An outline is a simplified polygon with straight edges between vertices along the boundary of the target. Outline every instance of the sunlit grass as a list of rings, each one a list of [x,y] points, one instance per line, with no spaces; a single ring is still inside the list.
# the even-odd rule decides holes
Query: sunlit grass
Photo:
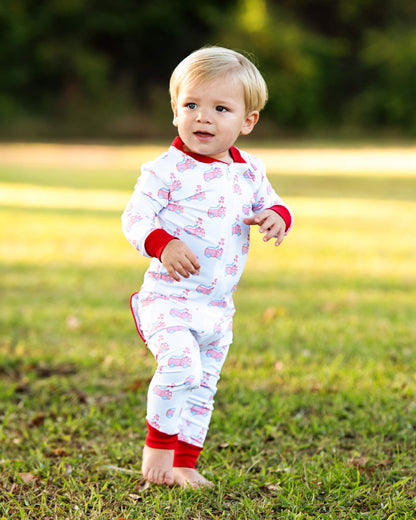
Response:
[[[131,518],[233,518],[412,518],[415,511],[416,482],[414,478],[416,367],[414,348],[416,341],[416,173],[371,170],[347,176],[344,167],[332,172],[271,171],[272,182],[295,213],[295,226],[279,249],[264,243],[254,229],[246,272],[237,290],[234,342],[222,375],[212,426],[201,461],[205,474],[216,482],[215,491],[186,492],[151,488],[143,494],[139,489],[140,451],[144,436],[144,406],[148,381],[155,363],[137,337],[129,311],[129,295],[139,287],[148,261],[135,252],[122,235],[120,216],[137,178],[135,148],[90,149],[83,147],[75,158],[73,149],[48,145],[45,159],[37,148],[30,167],[31,147],[14,159],[11,152],[0,167],[0,518]],[[141,148],[136,162],[151,158],[159,148]],[[22,482],[23,472],[36,477],[31,483]]]
[[[78,209],[100,210],[109,211],[114,210],[119,211],[127,201],[129,196],[127,192],[123,192],[112,190],[77,189],[65,187],[56,187],[13,184],[3,184],[0,194],[0,204],[7,206],[20,206],[26,208],[35,208]]]

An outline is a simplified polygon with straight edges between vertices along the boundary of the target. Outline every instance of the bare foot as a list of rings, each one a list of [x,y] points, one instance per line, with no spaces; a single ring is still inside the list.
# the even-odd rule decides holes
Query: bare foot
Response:
[[[149,446],[145,445],[143,452],[143,456],[142,471],[144,479],[155,484],[165,484],[171,486],[174,482],[174,478],[172,469],[174,454],[174,450],[170,450],[150,448]]]
[[[173,467],[174,482],[181,487],[185,487],[189,486],[193,488],[204,487],[212,487],[215,485],[206,479],[196,470],[192,468],[184,467]]]

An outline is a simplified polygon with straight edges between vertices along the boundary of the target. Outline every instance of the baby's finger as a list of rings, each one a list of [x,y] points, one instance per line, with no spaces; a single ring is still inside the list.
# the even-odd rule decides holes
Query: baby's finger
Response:
[[[185,278],[189,278],[190,274],[193,274],[194,269],[191,263],[186,259],[181,259],[181,260],[176,267],[176,271],[181,277]]]
[[[267,217],[267,215],[262,222],[260,226],[259,232],[261,233],[269,231],[274,225],[275,227],[275,223],[271,217]]]
[[[180,281],[180,277],[177,273],[174,267],[173,266],[169,266],[171,267],[166,268],[168,273],[174,280],[179,282]]]
[[[184,275],[187,279],[191,273],[191,275],[196,274],[197,270],[197,269],[194,265],[191,260],[186,257],[181,260],[181,267],[186,274],[186,276]]]
[[[274,237],[276,237],[276,231],[272,229],[274,228],[269,228],[263,238],[263,241],[267,241]]]
[[[276,238],[275,245],[275,246],[279,246],[282,242],[284,238],[284,232],[280,230],[274,237]]]
[[[193,274],[195,274],[200,268],[200,264],[198,258],[195,254],[191,252],[191,254],[188,254],[187,257],[192,267],[192,270],[189,271]]]
[[[262,220],[261,217],[259,219],[259,215],[255,215],[257,216],[248,217],[244,218],[243,221],[246,225],[260,225]]]
[[[279,243],[283,242],[284,234],[285,234],[284,227],[282,226],[278,223],[274,222],[267,231],[267,232],[264,238],[266,241],[271,239],[272,238],[277,238]]]

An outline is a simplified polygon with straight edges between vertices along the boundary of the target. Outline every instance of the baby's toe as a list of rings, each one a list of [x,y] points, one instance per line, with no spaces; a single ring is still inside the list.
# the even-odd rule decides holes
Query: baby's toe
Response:
[[[166,472],[166,473],[164,477],[164,482],[169,486],[173,485],[174,481],[173,472],[171,471]]]

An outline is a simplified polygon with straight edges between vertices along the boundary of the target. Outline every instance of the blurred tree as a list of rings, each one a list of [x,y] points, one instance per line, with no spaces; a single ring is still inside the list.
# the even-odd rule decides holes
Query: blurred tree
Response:
[[[61,121],[82,120],[88,129],[91,118],[96,118],[95,130],[103,129],[101,119],[134,110],[144,112],[157,111],[162,106],[169,110],[167,84],[171,71],[181,57],[206,43],[211,30],[205,13],[214,13],[218,17],[232,9],[235,1],[209,0],[172,2],[168,0],[123,0],[119,2],[112,0],[45,0],[40,3],[33,0],[3,0],[0,4],[0,67],[3,72],[0,76],[0,125],[26,113],[43,114]],[[161,91],[164,97],[159,100]]]
[[[263,117],[284,130],[308,131],[348,127],[356,129],[393,129],[409,133],[416,132],[415,88],[416,76],[416,3],[412,0],[264,0],[122,0],[1,0],[0,5],[0,128],[4,136],[20,118],[36,117],[47,119],[57,131],[63,131],[74,123],[73,132],[145,135],[165,127],[170,115],[167,86],[170,73],[178,62],[191,51],[205,44],[218,44],[253,53],[270,89],[270,99]]]
[[[0,75],[1,109],[11,112],[16,108],[18,113],[24,111],[62,115],[76,107],[78,103],[100,101],[104,95],[110,64],[109,58],[87,45],[88,32],[84,28],[85,8],[83,0],[47,0],[41,4],[32,0],[3,0],[0,7],[0,66],[6,73]]]
[[[290,12],[263,0],[240,0],[237,8],[229,19],[223,18],[217,26],[217,36],[224,45],[251,53],[256,57],[259,67],[264,75],[269,89],[269,101],[264,114],[283,128],[304,129],[319,125],[331,118],[331,107],[326,94],[337,81],[337,70],[336,65],[338,57],[343,51],[343,41],[335,37],[331,39],[313,31],[298,21]]]
[[[393,26],[384,31],[374,29],[366,31],[359,57],[361,65],[366,71],[366,81],[358,93],[349,103],[349,109],[346,113],[346,120],[365,128],[379,127],[390,128],[403,128],[416,134],[416,31]]]
[[[270,5],[278,4],[280,8],[291,13],[299,23],[315,34],[320,34],[333,49],[336,60],[326,64],[319,74],[325,74],[323,98],[332,120],[340,125],[351,125],[365,130],[379,128],[396,128],[412,133],[416,133],[416,103],[415,99],[416,65],[416,3],[412,0],[308,0],[270,0]]]

